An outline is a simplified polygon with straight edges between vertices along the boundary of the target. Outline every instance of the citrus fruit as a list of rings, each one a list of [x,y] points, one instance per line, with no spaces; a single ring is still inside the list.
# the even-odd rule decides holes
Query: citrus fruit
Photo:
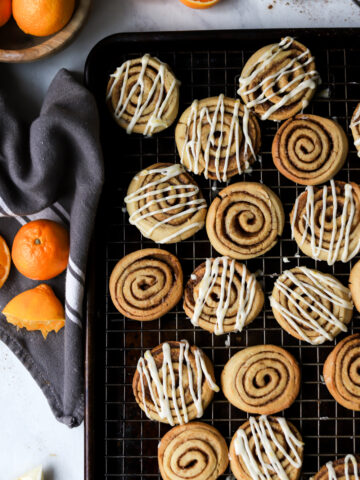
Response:
[[[57,332],[64,327],[65,321],[65,315],[63,306],[60,301],[56,296],[51,287],[45,284],[41,284],[34,288],[23,292],[14,297],[4,308],[2,312],[5,315],[8,322],[20,328],[25,328],[29,331],[40,330],[45,339],[49,332],[53,331]]]
[[[14,239],[12,249],[12,258],[15,265],[21,274],[33,280],[47,280],[53,278],[63,272],[67,268],[69,253],[69,234],[66,228],[56,222],[49,220],[36,220],[26,224],[20,228]]]
[[[19,477],[17,480],[43,480],[43,470],[41,466],[40,466],[36,468]]]
[[[69,21],[73,13],[75,4],[75,0],[13,0],[12,7],[13,16],[19,28],[28,34],[36,36],[45,36],[53,34],[62,29]]]
[[[180,0],[183,4],[191,8],[198,9],[204,9],[209,8],[213,6],[220,1],[218,0]]]
[[[4,239],[0,235],[0,288],[1,288],[7,279],[10,271],[11,261],[10,252],[8,247]]]
[[[0,27],[6,24],[9,19],[11,15],[11,9],[12,11],[11,4],[11,0],[1,0],[0,3]]]

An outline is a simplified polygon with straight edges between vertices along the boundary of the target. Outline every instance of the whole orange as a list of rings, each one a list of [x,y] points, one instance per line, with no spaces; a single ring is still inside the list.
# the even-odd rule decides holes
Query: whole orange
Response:
[[[19,229],[14,239],[12,247],[12,258],[15,265],[21,274],[33,280],[47,280],[53,278],[63,272],[67,268],[70,245],[69,234],[66,228],[56,222],[48,220],[36,220],[26,224]]]
[[[6,24],[9,19],[11,15],[12,8],[11,7],[11,0],[1,0],[0,3],[0,27]]]
[[[62,29],[69,21],[73,13],[75,5],[75,0],[13,0],[12,5],[13,16],[19,28],[28,34],[36,36],[45,36],[53,34]]]

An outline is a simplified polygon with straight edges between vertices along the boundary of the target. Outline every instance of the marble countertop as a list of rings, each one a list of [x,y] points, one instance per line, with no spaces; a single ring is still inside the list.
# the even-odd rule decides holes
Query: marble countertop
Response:
[[[351,0],[223,0],[215,7],[209,10],[195,11],[184,6],[177,0],[93,0],[93,6],[88,22],[72,44],[56,55],[32,64],[14,65],[0,64],[0,88],[7,89],[12,100],[25,117],[30,118],[36,115],[49,83],[59,69],[65,67],[73,71],[82,72],[88,52],[100,39],[110,34],[120,32],[187,30],[300,27],[360,27],[360,8]],[[0,373],[1,377],[0,400],[0,463],[1,467],[0,480],[12,480],[22,473],[40,463],[44,464],[47,473],[46,480],[81,480],[83,476],[83,427],[71,430],[57,422],[53,417],[45,399],[32,379],[6,346],[0,343]]]

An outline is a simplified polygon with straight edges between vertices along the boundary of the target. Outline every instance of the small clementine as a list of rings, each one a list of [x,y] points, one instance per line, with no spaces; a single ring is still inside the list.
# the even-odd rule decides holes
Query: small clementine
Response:
[[[205,9],[209,8],[213,6],[220,1],[218,0],[180,0],[183,4],[191,8],[196,9]]]
[[[11,6],[11,0],[1,0],[0,3],[0,27],[6,24],[10,18],[11,16],[12,7]]]
[[[14,239],[12,249],[12,259],[17,269],[25,276],[34,280],[47,280],[55,277],[64,271],[67,267],[69,254],[69,234],[66,228],[56,222],[49,220],[36,220],[26,224],[20,228]]]
[[[28,34],[36,36],[46,36],[54,34],[63,28],[69,21],[73,13],[75,5],[75,0],[13,0],[12,6],[13,16],[19,28]]]
[[[0,288],[3,286],[8,277],[10,271],[11,261],[10,252],[8,247],[3,237],[1,235],[0,237]]]
[[[60,301],[56,296],[51,287],[45,284],[41,284],[34,288],[23,292],[14,297],[4,308],[2,312],[5,315],[8,322],[20,328],[25,328],[29,331],[40,330],[45,339],[50,331],[58,332],[65,324],[65,314],[63,306]]]

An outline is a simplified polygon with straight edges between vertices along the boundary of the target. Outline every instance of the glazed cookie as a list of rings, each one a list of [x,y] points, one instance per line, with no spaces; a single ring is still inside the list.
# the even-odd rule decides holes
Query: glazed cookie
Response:
[[[303,444],[301,435],[295,427],[283,417],[268,417],[263,415],[259,417],[250,417],[248,421],[241,425],[233,437],[230,447],[230,464],[232,472],[237,480],[274,479],[293,480],[297,480],[300,476],[303,458]]]
[[[177,125],[175,133],[176,142],[181,161],[188,170],[196,174],[204,174],[205,178],[221,181],[225,181],[234,175],[243,173],[255,160],[261,144],[261,136],[259,124],[255,116],[238,100],[226,97],[222,94],[217,97],[212,97],[200,100],[195,100],[181,116]]]
[[[292,355],[282,348],[274,345],[258,345],[243,349],[230,358],[223,370],[221,377],[222,390],[228,401],[236,407],[246,412],[267,415],[275,413],[287,408],[295,401],[300,389],[300,370],[298,364]]]
[[[228,456],[228,449],[225,440],[217,429],[212,426],[199,422],[193,422],[188,424],[176,426],[164,435],[158,447],[158,460],[160,473],[163,480],[215,480],[224,473],[229,463]]]
[[[290,118],[303,110],[312,98],[319,81],[319,75],[316,70],[314,58],[305,46],[290,37],[286,37],[279,43],[265,46],[252,55],[243,68],[239,82],[239,88],[238,93],[247,107],[254,110],[262,120],[269,119],[279,121]]]
[[[122,258],[116,265],[111,273],[109,285],[110,293],[114,306],[126,317],[136,320],[143,321],[158,319],[172,309],[180,301],[183,290],[183,273],[179,260],[172,254],[164,250],[155,248],[136,251]]]
[[[350,454],[345,457],[334,461],[326,463],[314,477],[312,477],[312,480],[358,480],[360,476],[360,455],[352,455]]]
[[[249,272],[245,265],[224,257],[220,257],[213,259],[208,259],[196,268],[186,285],[184,292],[184,309],[193,324],[218,335],[230,332],[241,332],[243,328],[254,320],[262,309],[264,302],[264,295],[261,287],[253,274]]]
[[[360,157],[360,103],[359,103],[356,108],[352,117],[351,123],[350,126],[352,131],[354,142],[354,144],[358,152],[358,156]]]
[[[360,313],[360,259],[353,267],[351,270],[349,280],[349,286],[351,293],[353,302],[354,302],[356,308]]]
[[[140,172],[134,177],[129,185],[125,201],[129,215],[129,222],[137,227],[144,237],[151,239],[160,244],[173,243],[189,238],[204,226],[207,209],[207,204],[198,186],[181,164],[157,163]]]
[[[297,267],[290,270],[285,271],[279,277],[275,283],[270,302],[275,318],[278,322],[290,335],[314,345],[322,344],[327,340],[332,340],[341,332],[347,332],[347,325],[352,318],[353,308],[350,290],[341,284],[334,276],[304,267]]]
[[[135,132],[150,136],[167,128],[173,123],[178,113],[179,101],[179,83],[168,66],[157,59],[147,54],[140,58],[126,61],[111,75],[107,86],[106,101],[112,115],[116,122],[129,133]]]
[[[320,188],[309,186],[297,199],[290,215],[292,235],[302,252],[316,260],[326,260],[329,265],[333,265],[336,261],[349,262],[360,250],[360,186],[352,182],[348,183],[331,180],[330,187],[324,186]]]
[[[206,221],[206,229],[210,242],[217,252],[235,259],[250,259],[264,254],[276,244],[283,231],[284,223],[284,212],[280,199],[272,190],[263,184],[252,182],[239,182],[222,189],[210,205]]]
[[[350,410],[360,411],[360,334],[355,334],[345,338],[337,344],[325,361],[323,374],[326,385],[330,393],[338,403]]]
[[[304,185],[316,185],[324,183],[334,177],[343,166],[348,152],[348,141],[345,133],[341,126],[333,120],[313,115],[306,115],[300,114],[283,123],[275,135],[272,147],[272,156],[275,165],[282,175],[295,182]]]
[[[148,418],[172,425],[187,423],[195,418],[200,418],[215,394],[219,389],[215,383],[213,367],[207,356],[196,346],[190,346],[186,340],[181,341],[171,341],[160,345],[151,350],[146,351],[144,356],[139,359],[132,384],[135,400]]]

